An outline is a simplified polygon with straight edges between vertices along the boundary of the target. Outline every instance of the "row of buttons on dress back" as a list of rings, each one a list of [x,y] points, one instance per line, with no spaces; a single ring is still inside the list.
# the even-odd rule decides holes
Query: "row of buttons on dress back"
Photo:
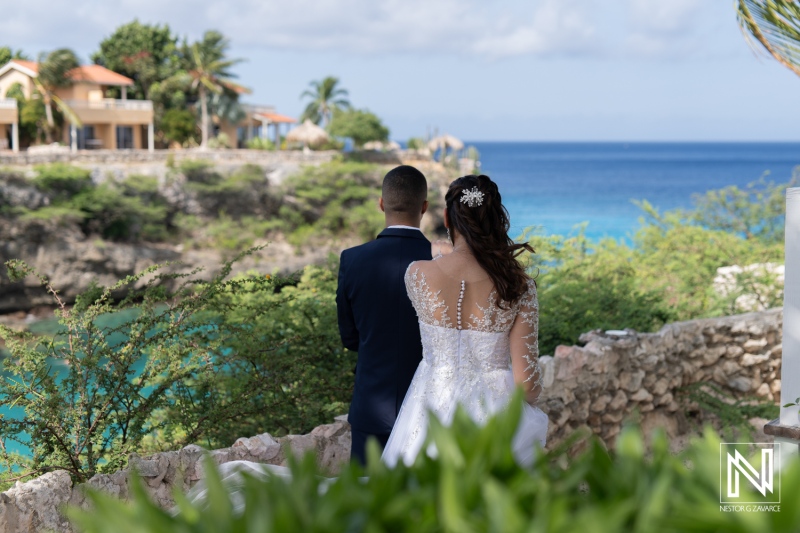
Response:
[[[465,281],[462,279],[461,284],[460,292],[457,304],[457,329],[462,331],[462,304],[464,296],[465,288]]]

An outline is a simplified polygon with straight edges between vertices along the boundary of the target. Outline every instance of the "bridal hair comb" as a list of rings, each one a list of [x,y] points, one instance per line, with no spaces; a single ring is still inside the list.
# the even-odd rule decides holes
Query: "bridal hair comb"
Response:
[[[460,202],[465,204],[469,207],[473,207],[482,205],[484,197],[484,193],[479,190],[477,186],[476,186],[471,189],[467,189],[463,190]]]

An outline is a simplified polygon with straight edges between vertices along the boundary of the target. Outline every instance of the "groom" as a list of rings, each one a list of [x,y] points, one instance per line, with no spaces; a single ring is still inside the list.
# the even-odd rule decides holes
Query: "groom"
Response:
[[[365,444],[369,437],[375,437],[381,446],[385,446],[411,381],[422,356],[420,333],[416,314],[406,292],[404,275],[411,262],[431,259],[431,245],[419,228],[422,217],[428,208],[426,178],[413,166],[403,165],[390,170],[384,178],[379,206],[385,215],[386,228],[371,242],[342,251],[336,299],[341,340],[347,349],[358,352],[354,392],[348,417],[352,432],[351,459],[365,463]]]

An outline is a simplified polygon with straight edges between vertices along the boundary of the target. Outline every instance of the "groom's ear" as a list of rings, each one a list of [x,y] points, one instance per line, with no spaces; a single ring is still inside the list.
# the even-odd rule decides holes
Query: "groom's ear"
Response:
[[[427,200],[423,202],[421,213],[422,214],[424,215],[427,211],[429,206],[429,202]]]
[[[379,199],[379,207],[382,212],[385,212],[384,203],[383,199],[381,196]]]

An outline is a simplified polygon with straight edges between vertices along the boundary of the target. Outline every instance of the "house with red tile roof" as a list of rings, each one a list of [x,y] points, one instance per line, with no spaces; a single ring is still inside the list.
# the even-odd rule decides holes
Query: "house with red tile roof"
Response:
[[[217,117],[212,117],[213,125],[213,137],[223,132],[231,141],[232,147],[241,148],[246,148],[249,141],[255,138],[267,139],[271,137],[276,146],[280,146],[280,129],[283,124],[290,125],[297,122],[294,118],[278,114],[273,106],[242,104],[244,116],[239,122],[232,123],[225,120],[221,120]]]
[[[152,151],[154,147],[153,121],[154,115],[152,100],[128,100],[126,89],[134,84],[133,80],[99,65],[81,65],[68,73],[73,82],[70,86],[59,89],[56,93],[74,112],[82,124],[65,124],[61,136],[61,141],[75,150],[84,149],[141,149],[145,147]],[[38,74],[38,64],[32,61],[12,60],[0,68],[0,102],[7,101],[7,92],[18,83],[27,99],[36,95],[34,79]],[[16,150],[18,142],[14,140],[15,123],[11,124],[5,123],[10,118],[4,116],[0,103],[0,139],[8,139],[7,146]],[[106,98],[106,93],[110,87],[120,87],[121,99]],[[0,140],[0,150],[4,145]]]

